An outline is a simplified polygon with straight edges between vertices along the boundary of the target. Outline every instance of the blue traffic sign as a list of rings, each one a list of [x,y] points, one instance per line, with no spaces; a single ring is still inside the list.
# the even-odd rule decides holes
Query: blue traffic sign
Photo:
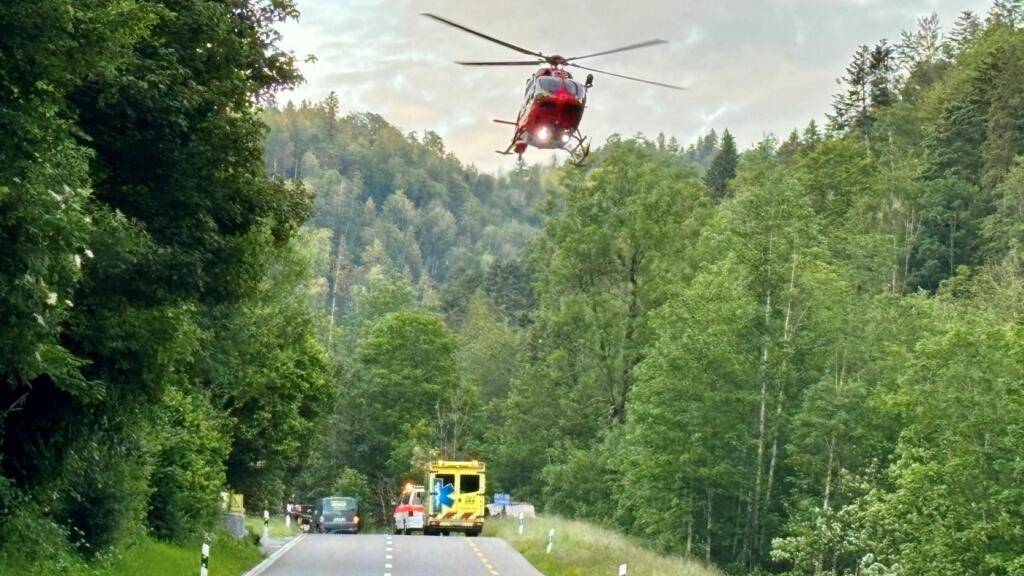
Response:
[[[507,506],[511,504],[511,498],[509,494],[503,493],[495,493],[493,500],[496,505]]]

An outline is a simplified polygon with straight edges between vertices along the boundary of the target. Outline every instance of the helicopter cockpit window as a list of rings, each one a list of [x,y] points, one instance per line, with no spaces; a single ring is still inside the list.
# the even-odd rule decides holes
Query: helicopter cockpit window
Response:
[[[548,93],[555,93],[564,90],[576,97],[583,98],[586,89],[580,84],[570,79],[566,79],[550,76],[542,76],[537,79],[539,88]]]
[[[585,95],[585,87],[581,84],[572,80],[566,80],[565,85],[569,92],[575,96],[581,98]]]
[[[559,78],[548,76],[539,76],[538,81],[539,87],[546,92],[553,93],[558,91],[563,85],[563,81]]]

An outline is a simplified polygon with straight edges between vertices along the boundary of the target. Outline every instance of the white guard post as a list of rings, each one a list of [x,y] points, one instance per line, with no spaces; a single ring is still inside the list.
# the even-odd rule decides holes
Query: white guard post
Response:
[[[209,556],[210,548],[209,543],[204,541],[201,548],[201,555],[200,576],[208,576],[208,568]]]
[[[618,576],[627,576],[627,565],[622,563],[619,567],[618,572]]]
[[[268,510],[264,510],[263,517],[264,521],[263,536],[263,540],[266,541],[269,539],[269,521],[270,515]]]
[[[519,516],[518,533],[519,535],[523,535],[524,529],[524,521],[525,517],[523,512],[520,512]]]
[[[286,510],[285,521],[286,528],[290,527],[291,520],[292,504],[288,503],[286,506]]]
[[[555,528],[550,528],[548,535],[548,542],[546,551],[549,555],[552,551],[555,534]]]

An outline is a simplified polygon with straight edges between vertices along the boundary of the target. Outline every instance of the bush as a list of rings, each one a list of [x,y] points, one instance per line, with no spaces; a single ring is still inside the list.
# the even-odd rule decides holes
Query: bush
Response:
[[[353,497],[358,501],[360,508],[360,514],[364,516],[367,522],[380,520],[374,512],[374,501],[369,482],[365,475],[354,469],[345,467],[332,488],[334,495]]]
[[[123,435],[116,438],[96,438],[86,442],[73,455],[70,461],[68,480],[56,509],[55,520],[59,525],[68,527],[69,540],[83,555],[90,557],[112,548],[128,535],[142,533],[147,502],[150,494],[148,483],[151,467],[142,442],[138,437]]]
[[[171,386],[164,395],[159,434],[160,448],[151,482],[153,492],[150,498],[148,517],[150,529],[157,538],[180,541],[210,528],[218,509],[220,489],[226,484],[225,463],[230,448],[223,430],[222,419],[203,395],[196,393],[189,394]]]
[[[64,575],[83,563],[68,543],[66,531],[47,517],[35,502],[9,486],[4,478],[0,476],[0,570],[0,574],[31,574],[39,576]]]

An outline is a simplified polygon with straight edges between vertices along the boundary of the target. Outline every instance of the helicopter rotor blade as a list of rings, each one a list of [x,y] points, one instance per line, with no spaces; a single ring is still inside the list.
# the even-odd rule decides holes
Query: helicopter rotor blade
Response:
[[[587,58],[615,53],[668,43],[667,41],[660,39],[653,39],[647,41],[633,44],[621,47],[603,51],[580,56],[571,57],[566,59],[566,61],[572,61]]]
[[[541,58],[545,58],[541,53],[532,51],[498,39],[474,30],[442,17],[429,13],[422,13],[422,15],[482,38],[506,47],[521,53]]]
[[[530,61],[456,61],[457,64],[469,66],[523,66],[544,64],[544,60],[532,60]]]
[[[598,73],[617,77],[625,79],[672,89],[679,90],[686,90],[685,87],[658,82],[619,74],[593,68],[586,67],[572,62],[568,62],[567,65]]]

